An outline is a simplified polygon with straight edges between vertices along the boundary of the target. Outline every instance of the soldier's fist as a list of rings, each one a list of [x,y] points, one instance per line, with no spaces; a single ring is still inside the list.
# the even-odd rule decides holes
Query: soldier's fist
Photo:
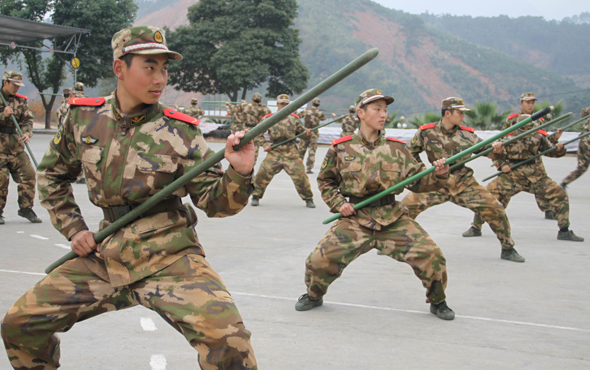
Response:
[[[339,212],[345,217],[347,217],[356,214],[356,210],[354,210],[353,205],[350,203],[346,202],[339,208]]]
[[[82,257],[85,257],[97,250],[100,244],[96,244],[94,240],[94,233],[86,230],[78,232],[73,236],[71,243],[71,248],[73,252]]]
[[[4,119],[5,118],[6,118],[10,116],[12,114],[14,114],[13,108],[8,106],[7,108],[6,106],[3,112]]]

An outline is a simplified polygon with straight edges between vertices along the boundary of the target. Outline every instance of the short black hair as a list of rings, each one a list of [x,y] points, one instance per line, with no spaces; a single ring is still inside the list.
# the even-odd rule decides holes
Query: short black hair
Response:
[[[445,115],[445,112],[449,111],[451,114],[452,116],[454,109],[442,109],[441,112],[442,117],[446,116]]]
[[[123,55],[119,59],[123,61],[124,61],[127,66],[127,68],[130,68],[132,63],[132,61],[135,56],[135,54],[131,53]]]

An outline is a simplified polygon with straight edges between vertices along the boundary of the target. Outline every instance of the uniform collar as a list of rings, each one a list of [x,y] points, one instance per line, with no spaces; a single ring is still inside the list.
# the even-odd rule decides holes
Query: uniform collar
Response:
[[[359,129],[357,134],[360,139],[361,143],[365,146],[370,149],[373,149],[379,145],[383,140],[383,135],[384,137],[383,131],[380,131],[378,136],[376,140],[373,142],[371,142],[365,139],[361,131]]]
[[[128,128],[140,125],[151,120],[160,110],[159,108],[160,104],[158,103],[151,105],[149,105],[143,110],[139,113],[132,115],[128,115],[124,114],[120,111],[116,97],[116,91],[106,100],[111,104],[111,108],[114,116],[120,126],[124,128]]]
[[[459,128],[459,126],[454,126],[451,130],[447,130],[443,124],[441,119],[437,124],[443,134],[450,135],[454,134]]]

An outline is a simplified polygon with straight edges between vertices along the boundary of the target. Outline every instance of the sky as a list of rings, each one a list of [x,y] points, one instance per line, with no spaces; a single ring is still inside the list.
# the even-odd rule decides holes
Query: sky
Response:
[[[405,1],[401,0],[372,0],[386,7],[404,11],[408,13],[417,14],[428,12],[434,14],[469,15],[474,17],[479,16],[490,16],[507,15],[511,17],[528,16],[541,16],[548,20],[561,20],[565,17],[569,17],[585,12],[590,12],[590,0],[584,0],[497,0],[493,1],[471,0],[453,0],[449,1],[431,0]]]

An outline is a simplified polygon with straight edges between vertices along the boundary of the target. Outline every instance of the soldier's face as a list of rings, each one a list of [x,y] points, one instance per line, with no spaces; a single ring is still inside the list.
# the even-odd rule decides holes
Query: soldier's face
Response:
[[[154,55],[138,55],[134,56],[129,67],[121,60],[115,61],[113,68],[119,80],[119,88],[125,90],[127,96],[139,103],[148,104],[154,104],[158,102],[166,86],[168,77],[168,55],[164,54],[156,54]]]
[[[4,80],[4,82],[3,89],[10,95],[15,95],[18,91],[20,87],[20,86],[10,81]]]
[[[521,101],[520,106],[521,104],[522,110],[522,112],[525,114],[532,114],[533,111],[535,106],[536,101],[534,100],[529,100],[525,101]]]
[[[370,103],[363,108],[358,110],[358,115],[362,125],[363,124],[375,131],[382,130],[385,124],[387,116],[387,105],[385,100],[381,99]]]
[[[279,111],[280,110],[288,105],[288,103],[277,103],[277,107]]]
[[[465,114],[463,113],[465,112],[455,109],[451,112],[447,112],[451,114],[448,117],[449,122],[453,124],[454,125],[460,125],[463,123]],[[447,113],[444,114],[447,115]]]

